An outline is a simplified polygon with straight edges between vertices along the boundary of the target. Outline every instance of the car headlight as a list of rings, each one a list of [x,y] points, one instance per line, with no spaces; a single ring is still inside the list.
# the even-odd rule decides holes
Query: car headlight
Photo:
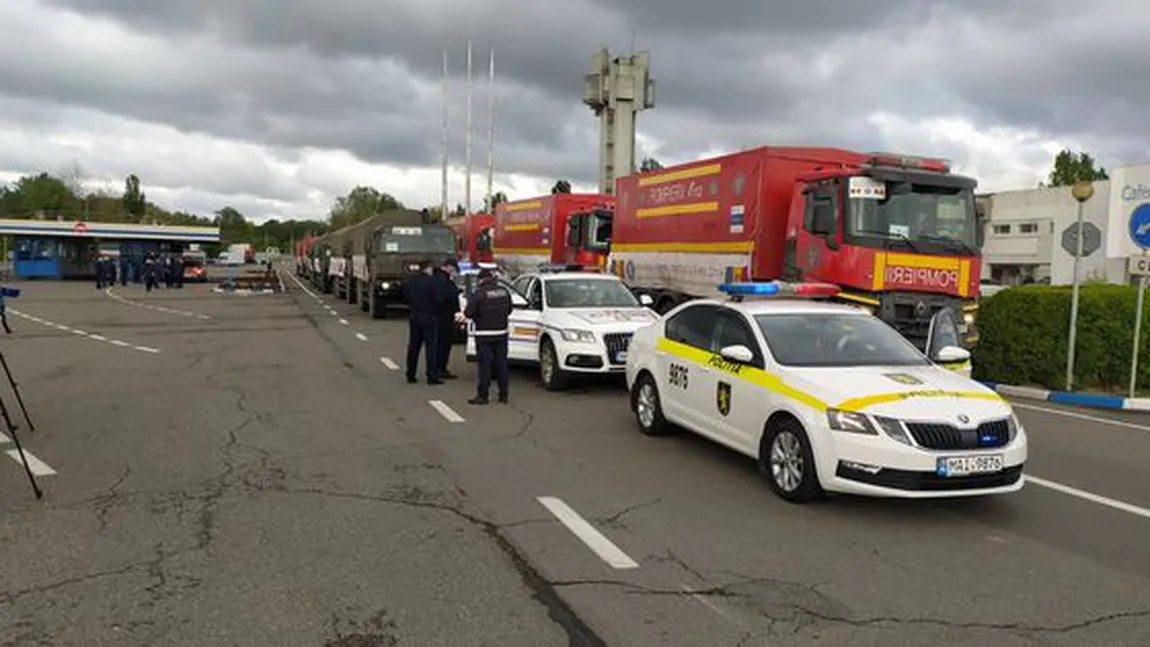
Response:
[[[827,409],[828,424],[832,430],[873,435],[877,435],[877,432],[873,425],[866,415],[859,413],[842,411],[835,409]]]
[[[595,337],[591,331],[578,329],[565,329],[561,331],[563,339],[570,342],[587,343],[594,343]]]
[[[1017,419],[1016,415],[1012,412],[1007,422],[1008,426],[1009,441],[1012,441],[1019,436],[1019,432],[1023,429],[1021,422]]]
[[[886,435],[897,441],[907,445],[913,445],[903,425],[900,421],[895,419],[876,416],[875,419]]]
[[[390,283],[386,281],[384,281],[380,283],[380,287],[382,290],[386,290],[390,288]]]

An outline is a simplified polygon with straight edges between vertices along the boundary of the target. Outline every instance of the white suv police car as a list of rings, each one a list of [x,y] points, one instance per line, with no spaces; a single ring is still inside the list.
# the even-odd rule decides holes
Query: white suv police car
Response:
[[[745,283],[720,286],[732,301],[701,300],[684,303],[633,336],[625,371],[632,405],[642,432],[657,436],[676,424],[756,459],[775,493],[789,501],[806,502],[828,491],[866,495],[917,498],[1007,493],[1024,487],[1023,466],[1027,458],[1027,437],[1008,403],[988,388],[937,364],[964,361],[970,353],[954,346],[942,348],[932,361],[883,321],[856,308],[797,298],[745,299],[741,296],[796,297],[828,296],[838,292],[837,286],[818,284]]]
[[[627,362],[629,342],[634,331],[657,320],[658,316],[647,307],[650,297],[640,300],[615,275],[578,271],[546,271],[520,275],[512,284],[514,291],[526,298],[526,304],[515,307],[509,319],[509,361],[538,363],[542,382],[550,391],[564,388],[574,374],[623,373]],[[476,356],[474,336],[469,334],[466,353],[469,360]]]

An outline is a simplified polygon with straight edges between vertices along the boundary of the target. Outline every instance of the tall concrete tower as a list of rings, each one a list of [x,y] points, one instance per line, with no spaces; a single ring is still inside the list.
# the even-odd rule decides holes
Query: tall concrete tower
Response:
[[[592,56],[591,73],[584,76],[584,103],[589,106],[600,120],[599,180],[601,193],[614,194],[615,177],[629,175],[635,171],[636,116],[639,111],[655,107],[655,81],[649,76],[649,52],[640,52],[612,59],[608,50],[604,48]]]

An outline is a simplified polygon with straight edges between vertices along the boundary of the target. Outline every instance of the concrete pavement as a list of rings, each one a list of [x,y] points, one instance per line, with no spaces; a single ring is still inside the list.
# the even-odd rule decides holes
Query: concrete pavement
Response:
[[[1150,454],[1150,418],[1019,403],[1018,413],[1031,436],[1031,474],[1043,480],[1013,496],[992,499],[914,502],[836,498],[805,508],[786,504],[772,495],[748,460],[690,435],[648,439],[637,431],[619,381],[595,381],[558,395],[542,391],[530,370],[514,370],[510,406],[469,407],[474,371],[456,345],[452,366],[464,379],[441,386],[403,383],[406,321],[377,321],[288,280],[290,295],[226,297],[195,290],[146,296],[129,286],[119,296],[192,315],[130,305],[86,286],[34,284],[10,306],[41,319],[160,351],[148,354],[15,317],[18,334],[2,341],[40,431],[22,436],[28,449],[59,473],[41,478],[48,494],[36,503],[15,461],[0,466],[0,616],[17,620],[0,630],[0,640],[131,644],[872,645],[966,644],[1150,644],[1150,519],[1136,513],[1150,506],[1150,481],[1140,459]]]

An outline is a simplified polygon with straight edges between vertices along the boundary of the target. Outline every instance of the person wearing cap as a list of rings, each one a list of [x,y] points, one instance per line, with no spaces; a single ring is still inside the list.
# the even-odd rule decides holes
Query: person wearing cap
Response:
[[[456,379],[456,375],[449,370],[448,366],[455,335],[455,319],[460,310],[459,305],[459,290],[453,278],[458,269],[457,261],[448,258],[435,273],[439,300],[437,337],[437,374],[440,379]]]
[[[499,389],[498,400],[505,404],[508,400],[509,378],[508,353],[508,319],[513,307],[509,290],[498,283],[494,273],[487,267],[478,273],[478,284],[474,292],[469,296],[463,317],[473,321],[478,365],[477,396],[467,401],[475,406],[488,404],[493,375]]]
[[[440,385],[444,383],[438,374],[439,365],[438,356],[438,335],[440,302],[439,291],[436,279],[432,276],[433,266],[432,261],[426,260],[420,263],[419,273],[408,278],[403,284],[404,296],[409,308],[409,337],[407,350],[406,375],[408,383],[417,383],[416,376],[421,348],[424,350],[427,382],[430,385]]]

